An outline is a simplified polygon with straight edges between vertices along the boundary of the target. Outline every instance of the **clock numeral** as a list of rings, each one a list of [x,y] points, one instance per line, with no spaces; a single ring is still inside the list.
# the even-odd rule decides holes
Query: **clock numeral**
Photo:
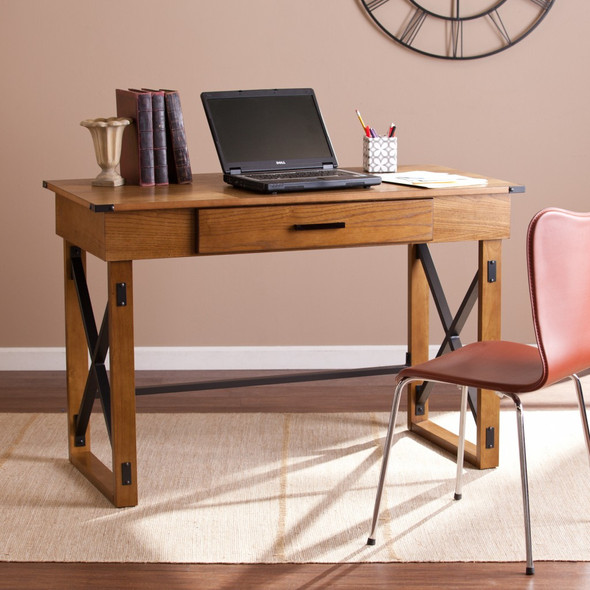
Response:
[[[452,55],[454,58],[463,56],[463,21],[453,20],[451,23],[451,45]]]
[[[532,2],[540,7],[544,10],[547,11],[552,3],[553,0],[531,0]]]
[[[460,0],[454,0],[454,9],[453,20],[451,20],[451,50],[453,58],[463,57],[463,22],[460,18]]]
[[[388,2],[390,0],[372,0],[368,2],[366,2],[366,6],[370,12],[374,11],[377,8]]]
[[[428,15],[425,11],[421,9],[417,9],[412,16],[406,28],[400,36],[400,41],[405,44],[410,45],[411,46]]]
[[[498,11],[494,9],[488,16],[492,22],[496,27],[498,31],[508,45],[512,44],[511,39]]]

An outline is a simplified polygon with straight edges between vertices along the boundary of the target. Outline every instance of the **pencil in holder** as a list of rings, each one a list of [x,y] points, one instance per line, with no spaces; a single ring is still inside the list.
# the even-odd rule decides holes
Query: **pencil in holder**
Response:
[[[363,137],[363,167],[366,172],[375,173],[393,173],[397,172],[397,137],[390,137],[382,136],[380,137]]]

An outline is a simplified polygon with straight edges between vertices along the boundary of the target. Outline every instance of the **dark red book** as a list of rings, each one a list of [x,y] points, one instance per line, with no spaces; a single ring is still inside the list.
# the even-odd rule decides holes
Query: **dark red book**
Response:
[[[163,90],[164,94],[166,110],[166,121],[169,182],[183,184],[192,182],[192,174],[187,144],[186,135],[179,93],[174,90]]]
[[[142,186],[154,186],[155,182],[154,169],[154,157],[152,99],[151,93],[147,92],[132,90],[116,89],[117,117],[128,117],[132,119],[132,123],[123,135],[120,167],[121,173],[127,184],[138,184]]]

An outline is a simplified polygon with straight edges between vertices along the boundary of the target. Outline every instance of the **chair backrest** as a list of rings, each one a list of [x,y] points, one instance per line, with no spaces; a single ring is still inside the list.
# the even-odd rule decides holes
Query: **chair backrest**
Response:
[[[577,213],[555,208],[541,210],[530,222],[527,240],[527,258],[534,327],[544,370],[543,381],[539,386],[548,385],[590,367],[590,213]]]

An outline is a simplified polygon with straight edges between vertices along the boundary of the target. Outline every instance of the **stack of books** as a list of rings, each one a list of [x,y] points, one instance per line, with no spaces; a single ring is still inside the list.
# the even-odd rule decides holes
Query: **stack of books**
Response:
[[[193,182],[179,93],[173,90],[155,90],[143,89],[116,89],[117,116],[132,118],[132,123],[123,135],[120,166],[121,173],[127,184],[145,186],[167,185],[171,183],[183,184]]]

